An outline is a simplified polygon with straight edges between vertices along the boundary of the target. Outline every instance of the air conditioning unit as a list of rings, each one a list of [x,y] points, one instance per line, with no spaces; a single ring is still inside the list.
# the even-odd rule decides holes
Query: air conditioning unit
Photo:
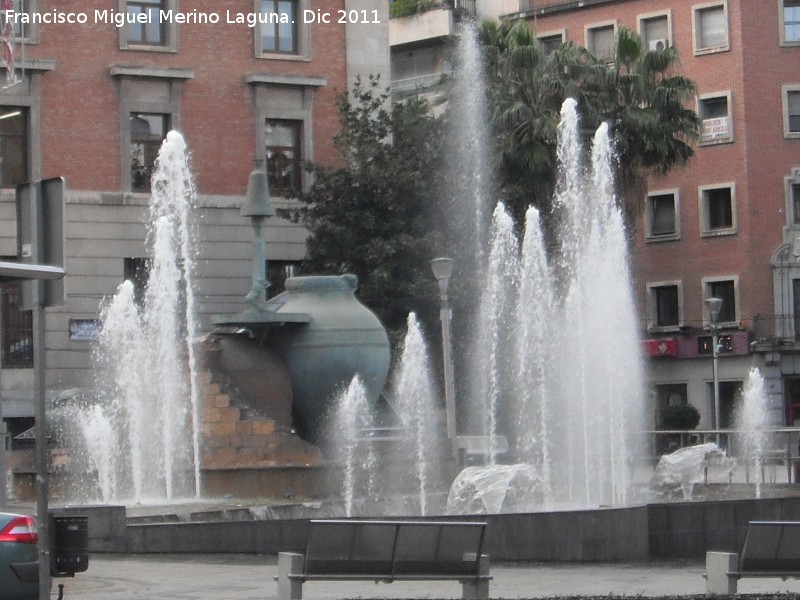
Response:
[[[648,47],[650,51],[662,51],[668,47],[668,40],[659,38],[659,39],[648,40]]]

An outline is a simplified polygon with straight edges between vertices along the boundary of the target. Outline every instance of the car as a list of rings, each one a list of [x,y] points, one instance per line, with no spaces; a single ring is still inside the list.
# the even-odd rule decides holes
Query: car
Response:
[[[39,595],[38,572],[38,551],[37,547],[38,537],[36,523],[33,517],[26,515],[0,512],[0,600],[38,600]]]

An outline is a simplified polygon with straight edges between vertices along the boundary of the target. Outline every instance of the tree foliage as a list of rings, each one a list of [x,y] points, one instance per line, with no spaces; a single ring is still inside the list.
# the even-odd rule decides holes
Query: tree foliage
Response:
[[[695,93],[695,85],[688,79],[675,73],[678,63],[677,51],[672,47],[659,51],[644,51],[642,40],[637,33],[624,27],[619,29],[614,62],[609,64],[569,41],[547,55],[526,21],[499,24],[485,23],[482,32],[482,40],[485,45],[492,92],[492,120],[501,147],[498,170],[507,201],[519,219],[530,202],[546,210],[557,179],[556,134],[562,102],[569,96],[577,100],[582,129],[587,143],[601,122],[609,122],[618,159],[615,169],[618,194],[631,229],[642,205],[646,190],[646,177],[653,172],[665,173],[689,160],[693,154],[692,144],[700,134],[700,119],[687,105]]]
[[[336,101],[341,129],[334,142],[341,158],[340,166],[329,168],[314,164],[306,166],[314,175],[312,187],[299,198],[305,206],[294,215],[310,229],[307,256],[302,266],[302,272],[325,274],[354,273],[359,279],[358,294],[361,300],[375,311],[392,335],[404,330],[408,312],[420,309],[421,300],[434,298],[435,286],[430,271],[435,235],[426,207],[433,199],[435,161],[440,140],[437,120],[430,115],[427,103],[415,97],[389,105],[388,94],[381,89],[379,77],[370,77],[368,81],[355,80],[351,95],[341,94]]]

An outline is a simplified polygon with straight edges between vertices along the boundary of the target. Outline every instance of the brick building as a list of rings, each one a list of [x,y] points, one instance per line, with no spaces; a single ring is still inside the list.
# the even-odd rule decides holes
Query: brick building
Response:
[[[172,128],[182,132],[190,149],[198,194],[201,247],[197,296],[203,325],[208,329],[213,316],[239,312],[250,286],[251,226],[239,212],[254,159],[266,159],[275,207],[287,207],[286,191],[310,185],[299,161],[335,162],[332,138],[339,127],[333,98],[349,88],[356,75],[388,74],[388,5],[360,0],[276,0],[82,0],[15,0],[5,19],[14,31],[14,64],[19,82],[0,91],[0,257],[17,256],[14,187],[20,182],[64,176],[66,183],[66,299],[63,306],[46,309],[47,394],[88,385],[92,330],[102,298],[113,293],[124,278],[134,276],[147,258],[145,222],[149,197],[149,171],[165,133]],[[17,310],[17,286],[3,286],[2,412],[13,435],[31,425],[33,376],[29,316]],[[270,266],[288,270],[304,257],[306,233],[301,227],[273,217],[266,233]]]
[[[540,39],[550,44],[570,40],[601,56],[612,51],[615,33],[621,25],[640,32],[648,49],[671,45],[678,50],[681,72],[697,83],[697,109],[705,128],[691,164],[668,175],[649,179],[643,214],[636,229],[633,270],[648,362],[653,427],[657,426],[661,409],[671,404],[692,403],[702,412],[701,429],[715,426],[709,315],[705,299],[721,297],[719,379],[721,427],[730,426],[738,391],[752,366],[759,367],[767,383],[773,422],[779,425],[800,425],[800,95],[800,2],[793,0],[600,0],[576,1],[537,0],[520,15],[530,22]]]

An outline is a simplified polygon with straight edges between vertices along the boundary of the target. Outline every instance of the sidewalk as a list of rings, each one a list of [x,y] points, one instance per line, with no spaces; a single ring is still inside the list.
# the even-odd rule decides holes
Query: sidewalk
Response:
[[[57,584],[64,583],[64,600],[112,600],[121,599],[164,600],[273,600],[276,595],[276,557],[251,555],[109,555],[91,555],[89,570],[71,579],[55,579],[52,598],[57,597]],[[665,562],[634,564],[529,564],[508,563],[492,565],[491,598],[543,598],[555,596],[590,594],[596,595],[661,596],[671,594],[692,595],[705,593],[704,566],[698,563]],[[461,598],[461,588],[457,582],[401,582],[389,584],[377,584],[370,582],[316,582],[303,585],[304,597],[310,600],[335,600],[347,598]],[[745,579],[739,582],[739,593],[800,593],[800,580],[783,581],[776,579]]]

